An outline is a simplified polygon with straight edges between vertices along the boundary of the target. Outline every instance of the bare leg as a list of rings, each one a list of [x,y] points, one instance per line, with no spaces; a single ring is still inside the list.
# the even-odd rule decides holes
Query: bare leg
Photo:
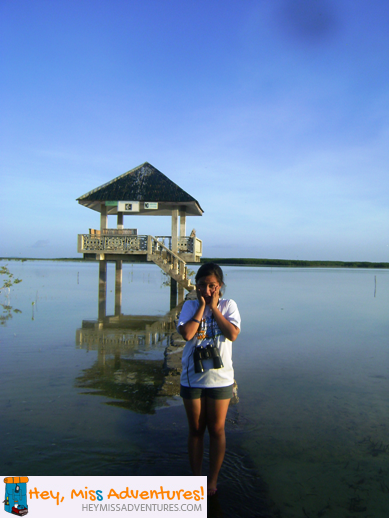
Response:
[[[229,405],[230,399],[222,400],[216,400],[206,397],[206,413],[207,425],[210,437],[210,450],[209,454],[210,462],[210,472],[208,478],[208,491],[216,490],[218,475],[224,459],[226,446],[225,431],[225,421]]]
[[[189,458],[192,471],[194,476],[201,476],[202,472],[202,467],[204,443],[204,435],[206,427],[206,409],[205,398],[191,400],[189,399],[183,399],[189,425],[188,448]]]

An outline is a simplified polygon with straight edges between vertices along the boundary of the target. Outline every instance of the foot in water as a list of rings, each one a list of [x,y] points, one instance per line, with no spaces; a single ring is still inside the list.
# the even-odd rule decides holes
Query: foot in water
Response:
[[[217,492],[217,488],[208,488],[207,491],[207,496],[210,497],[214,496]]]

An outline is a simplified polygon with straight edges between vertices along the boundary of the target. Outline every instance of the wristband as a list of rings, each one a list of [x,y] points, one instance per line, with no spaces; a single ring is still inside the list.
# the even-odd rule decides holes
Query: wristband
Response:
[[[194,318],[191,319],[191,320],[199,324],[202,323],[200,321]]]

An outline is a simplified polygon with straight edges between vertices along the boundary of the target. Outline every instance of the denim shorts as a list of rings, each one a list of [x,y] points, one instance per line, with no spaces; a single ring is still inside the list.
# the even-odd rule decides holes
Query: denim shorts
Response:
[[[180,396],[185,399],[189,399],[191,400],[195,399],[199,399],[203,397],[208,397],[212,399],[219,400],[231,399],[233,395],[233,385],[228,386],[224,387],[212,388],[206,388],[188,387],[181,385],[180,388]]]

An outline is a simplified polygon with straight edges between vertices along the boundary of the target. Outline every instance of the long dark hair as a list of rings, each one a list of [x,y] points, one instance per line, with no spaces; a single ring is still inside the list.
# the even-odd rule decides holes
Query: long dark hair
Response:
[[[220,294],[222,296],[222,290],[225,286],[223,272],[221,268],[217,263],[210,262],[208,263],[204,263],[199,269],[196,274],[195,279],[196,285],[200,278],[205,277],[210,275],[214,275],[221,287]]]

